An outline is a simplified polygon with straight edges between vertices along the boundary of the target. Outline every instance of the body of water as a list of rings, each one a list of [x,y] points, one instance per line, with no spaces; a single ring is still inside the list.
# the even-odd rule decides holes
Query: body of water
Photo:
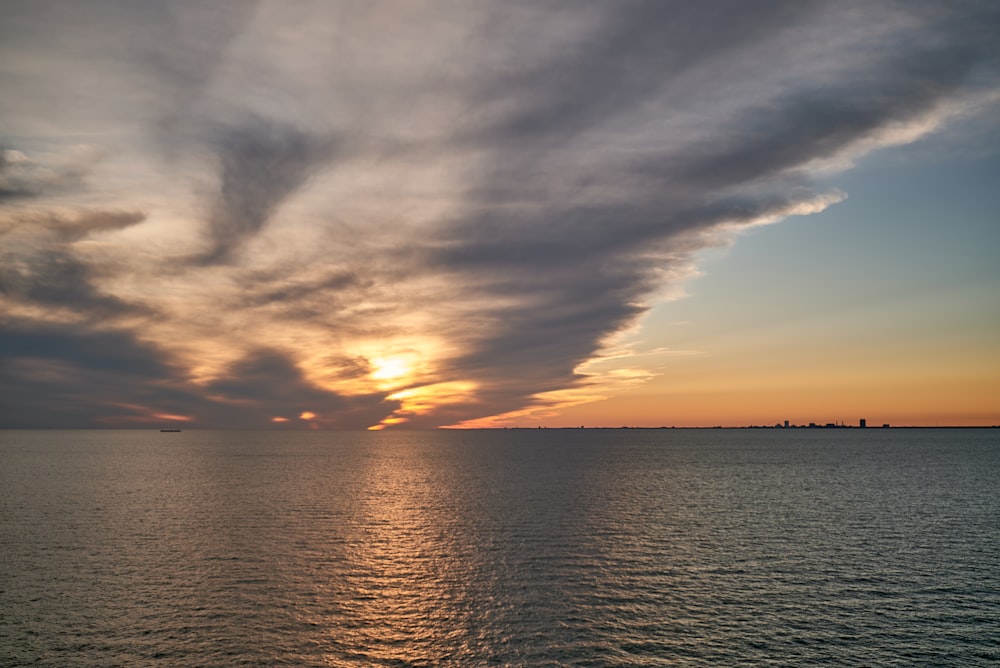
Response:
[[[1000,664],[1000,430],[976,429],[666,430],[538,430],[422,432],[46,431],[0,432],[0,666],[983,666]]]

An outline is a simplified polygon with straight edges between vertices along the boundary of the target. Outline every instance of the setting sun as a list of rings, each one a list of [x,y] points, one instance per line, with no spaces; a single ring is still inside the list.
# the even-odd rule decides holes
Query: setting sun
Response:
[[[373,379],[381,381],[391,381],[400,379],[410,374],[412,370],[411,364],[404,358],[400,356],[376,358],[371,360],[373,370],[370,376]]]

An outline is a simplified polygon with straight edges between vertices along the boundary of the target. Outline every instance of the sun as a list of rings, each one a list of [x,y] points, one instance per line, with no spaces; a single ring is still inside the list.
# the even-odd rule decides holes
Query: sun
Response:
[[[373,370],[370,375],[371,378],[378,381],[395,381],[408,376],[412,373],[413,367],[409,360],[401,356],[392,356],[390,357],[380,357],[371,359]]]

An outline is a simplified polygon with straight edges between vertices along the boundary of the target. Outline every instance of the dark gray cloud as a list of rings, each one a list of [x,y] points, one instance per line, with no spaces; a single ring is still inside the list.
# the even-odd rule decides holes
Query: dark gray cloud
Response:
[[[695,65],[739,55],[741,48],[793,31],[831,5],[794,3],[676,6],[663,3],[622,3],[584,41],[526,69],[500,78],[501,84],[488,92],[506,100],[507,115],[481,131],[497,149],[469,208],[485,213],[456,220],[443,230],[428,265],[455,272],[488,302],[520,294],[514,305],[494,310],[495,324],[471,344],[471,353],[453,360],[456,375],[472,372],[493,395],[481,410],[530,405],[535,394],[581,383],[572,371],[646,310],[642,303],[659,283],[655,270],[672,248],[683,249],[683,239],[725,223],[744,223],[785,214],[823,194],[810,189],[803,172],[813,161],[832,160],[891,124],[910,124],[930,112],[994,57],[995,45],[983,23],[998,27],[996,12],[980,5],[945,11],[922,5],[908,17],[917,21],[888,44],[867,44],[866,58],[845,60],[831,80],[782,88],[754,106],[708,110],[704,123],[711,135],[657,149],[657,138],[625,160],[610,152],[607,161],[582,162],[575,146],[640,104],[669,100],[661,112],[670,114],[669,93],[685,94],[692,81],[678,82]],[[626,201],[608,201],[607,187],[625,184]],[[574,191],[545,188],[572,173]]]
[[[482,240],[471,234],[461,242],[436,253],[430,264],[455,271],[461,280],[480,285],[484,303],[501,299],[512,305],[492,310],[490,326],[467,333],[466,347],[472,351],[451,361],[454,375],[470,374],[484,384],[483,396],[491,396],[478,408],[504,406],[509,410],[531,405],[535,394],[573,387],[588,380],[573,371],[602,348],[608,337],[635,322],[646,310],[645,299],[663,282],[657,268],[668,263],[671,251],[682,257],[685,243],[680,237],[724,223],[746,223],[787,212],[797,201],[794,197],[760,196],[705,203],[702,207],[674,211],[664,202],[661,217],[649,214],[657,208],[613,207],[548,210],[544,219],[511,224],[510,217],[481,221]],[[691,240],[692,247],[699,248],[704,243]]]
[[[142,223],[146,216],[142,212],[114,210],[85,210],[72,213],[59,213],[51,212],[15,214],[0,220],[0,234],[10,234],[23,231],[34,237],[44,235],[50,238],[52,242],[66,244],[81,240],[94,233],[118,230]]]
[[[526,35],[524,48],[533,53],[545,46],[555,25],[580,13],[594,15],[594,28],[582,38],[540,59],[484,80],[474,104],[505,107],[509,110],[483,130],[490,147],[502,149],[517,141],[516,150],[533,154],[560,145],[612,117],[631,112],[639,104],[670,90],[672,83],[692,67],[707,60],[722,58],[746,45],[788,30],[813,13],[818,3],[786,0],[750,4],[733,0],[709,3],[667,3],[654,0],[626,0],[611,7],[601,2],[560,2],[547,5],[552,13],[534,26],[510,25],[498,17],[496,30],[518,31]],[[504,40],[508,35],[489,35]]]
[[[42,305],[63,307],[83,312],[92,317],[102,317],[129,312],[139,308],[120,299],[103,293],[94,286],[94,273],[92,269],[69,253],[56,250],[43,250],[31,257],[30,261],[18,266],[6,266],[0,269],[0,294],[15,300]]]
[[[149,306],[128,301],[103,291],[97,281],[105,270],[87,263],[75,254],[69,245],[94,233],[118,230],[141,223],[146,218],[142,213],[117,211],[88,211],[75,215],[44,214],[12,216],[0,222],[0,240],[5,246],[0,252],[0,295],[15,302],[68,309],[87,319],[105,319],[113,316],[148,312]]]
[[[247,308],[274,306],[295,313],[304,313],[303,309],[321,309],[326,313],[333,313],[351,304],[350,294],[374,287],[371,279],[352,271],[336,268],[331,272],[301,279],[284,273],[252,271],[241,274],[240,280],[245,289],[239,297],[240,306]]]
[[[226,260],[241,243],[261,229],[284,200],[305,184],[314,171],[327,163],[334,154],[334,142],[330,139],[316,136],[300,128],[278,121],[252,117],[247,122],[220,130],[210,143],[217,151],[220,170],[219,195],[209,219],[209,228],[212,245],[204,260],[211,263]]]
[[[136,416],[136,411],[123,406],[153,402],[162,410],[189,408],[193,402],[191,394],[172,388],[171,383],[182,372],[168,364],[159,351],[136,341],[132,335],[122,332],[92,331],[22,322],[8,322],[0,332],[0,423],[4,428],[75,427],[97,427],[118,426],[105,421],[108,417]]]
[[[2,109],[8,123],[4,132],[15,132],[13,122],[33,130],[46,129],[56,138],[64,131],[94,138],[95,130],[112,132],[115,127],[140,121],[149,123],[159,148],[170,153],[184,146],[189,123],[233,40],[240,35],[258,7],[254,1],[207,3],[194,2],[142,3],[101,0],[84,3],[62,0],[6,0],[0,18],[0,40],[16,58],[0,71],[8,94]],[[42,126],[30,125],[35,120],[45,121]]]
[[[86,330],[78,327],[40,326],[26,322],[13,322],[0,329],[0,428],[49,428],[173,426],[244,428],[285,427],[302,428],[311,423],[328,428],[366,428],[397,407],[379,395],[345,398],[309,385],[291,361],[276,351],[256,351],[231,367],[228,374],[202,386],[191,382],[183,366],[164,351],[136,339],[130,332]],[[306,410],[317,414],[313,420],[303,421],[298,416]],[[288,417],[288,423],[271,422],[274,416]]]
[[[651,159],[640,167],[654,178],[670,180],[710,191],[776,177],[790,170],[800,169],[813,160],[833,157],[882,127],[889,121],[906,123],[919,119],[956,88],[976,63],[975,50],[962,43],[949,48],[907,53],[905,57],[893,56],[890,62],[882,62],[863,87],[852,81],[841,82],[840,86],[794,92],[786,98],[770,101],[768,106],[741,111],[728,127],[708,141],[698,143],[675,154]]]
[[[348,398],[312,386],[305,379],[302,373],[287,356],[272,350],[260,350],[254,352],[231,367],[227,375],[212,382],[205,386],[205,394],[215,399],[211,421],[214,425],[223,419],[227,426],[261,425],[276,416],[286,417],[291,425],[301,428],[304,423],[313,423],[328,428],[364,429],[398,406],[397,402],[385,401],[382,395],[357,396]],[[314,418],[303,420],[299,416],[306,411],[316,414]]]

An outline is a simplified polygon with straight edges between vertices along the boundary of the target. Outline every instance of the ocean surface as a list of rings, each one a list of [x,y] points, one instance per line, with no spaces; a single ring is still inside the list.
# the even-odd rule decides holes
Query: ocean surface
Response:
[[[70,431],[0,432],[0,666],[1000,666],[1000,429],[637,430],[633,429],[406,432]]]

